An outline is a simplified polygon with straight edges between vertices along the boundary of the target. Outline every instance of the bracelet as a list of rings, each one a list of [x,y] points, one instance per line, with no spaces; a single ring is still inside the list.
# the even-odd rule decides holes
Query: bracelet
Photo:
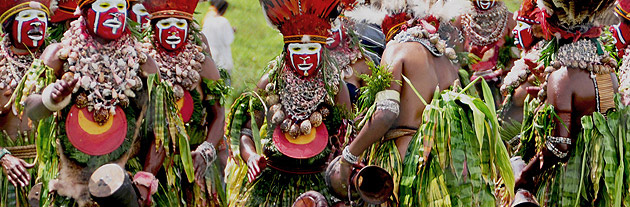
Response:
[[[547,139],[550,142],[556,144],[564,144],[571,145],[572,143],[571,139],[566,137],[560,137],[548,136]]]
[[[342,152],[342,155],[345,161],[349,162],[351,164],[357,164],[359,159],[359,157],[354,155],[350,153],[349,148],[347,145]]]
[[[376,103],[376,110],[385,110],[389,111],[393,113],[397,116],[399,115],[399,103],[396,102],[390,99],[386,99],[388,100],[384,100],[377,102]]]
[[[375,97],[375,102],[378,102],[390,99],[396,101],[400,101],[400,94],[398,91],[392,90],[384,90],[379,92],[378,92]]]
[[[3,150],[0,150],[0,159],[1,159],[7,154],[11,154],[11,152],[5,148],[1,149]]]
[[[43,90],[42,95],[42,100],[43,104],[48,110],[53,111],[53,112],[58,111],[64,108],[70,103],[71,99],[71,95],[68,96],[64,98],[61,102],[54,104],[51,96],[52,94],[53,83],[52,85],[49,85]]]
[[[241,136],[249,136],[250,138],[253,137],[253,134],[251,129],[247,128],[242,128],[241,131]]]
[[[196,150],[200,152],[203,158],[206,163],[206,167],[209,167],[211,163],[215,161],[217,156],[216,150],[212,144],[206,141],[205,141],[200,145],[198,146]]]
[[[555,156],[561,159],[564,159],[569,154],[566,152],[562,152],[558,149],[548,140],[545,143],[547,149],[552,152]]]

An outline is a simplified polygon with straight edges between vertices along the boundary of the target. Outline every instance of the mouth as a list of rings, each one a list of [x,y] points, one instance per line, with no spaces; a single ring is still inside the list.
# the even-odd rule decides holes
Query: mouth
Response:
[[[326,44],[330,45],[334,43],[335,41],[335,39],[331,37],[328,37],[326,41]]]
[[[487,9],[491,6],[492,2],[490,1],[481,1],[480,4],[481,7],[485,9]]]
[[[181,38],[178,36],[170,36],[164,41],[168,44],[173,45],[179,44],[181,42]]]
[[[312,68],[313,64],[312,63],[310,64],[298,64],[298,68],[303,71],[306,71]]]
[[[117,19],[107,19],[109,20],[105,20],[103,24],[104,26],[114,28],[118,28],[122,26],[122,23]]]
[[[34,29],[27,32],[28,39],[29,38],[35,41],[39,41],[39,40],[43,39],[43,33],[37,29]]]

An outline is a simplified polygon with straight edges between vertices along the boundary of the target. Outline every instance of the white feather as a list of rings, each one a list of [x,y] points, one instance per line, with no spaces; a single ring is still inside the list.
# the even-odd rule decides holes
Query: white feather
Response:
[[[397,12],[405,11],[407,8],[407,0],[386,0],[381,3],[381,9],[383,9],[389,13],[399,13]]]
[[[409,7],[409,11],[414,17],[418,18],[422,18],[427,16],[432,15],[441,20],[449,20],[457,17],[472,11],[472,3],[468,0],[408,0]]]
[[[355,7],[353,10],[345,12],[345,16],[346,16],[356,21],[380,25],[387,14],[387,12],[372,6],[366,5],[360,5],[362,6]]]

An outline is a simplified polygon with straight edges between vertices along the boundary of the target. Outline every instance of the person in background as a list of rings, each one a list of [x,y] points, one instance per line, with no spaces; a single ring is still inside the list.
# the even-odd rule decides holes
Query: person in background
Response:
[[[203,21],[202,33],[207,39],[211,51],[212,57],[218,68],[222,68],[228,71],[230,74],[234,66],[232,57],[231,48],[230,46],[234,40],[234,31],[228,20],[223,16],[229,5],[227,1],[223,0],[212,0],[210,8]]]

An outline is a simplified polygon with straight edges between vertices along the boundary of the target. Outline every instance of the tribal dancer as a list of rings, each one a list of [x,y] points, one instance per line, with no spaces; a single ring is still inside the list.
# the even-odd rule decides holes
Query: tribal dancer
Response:
[[[359,123],[360,131],[356,139],[343,150],[342,169],[349,169],[352,163],[357,163],[364,159],[370,165],[381,166],[391,173],[394,179],[394,196],[389,204],[395,206],[429,206],[433,205],[476,206],[494,205],[494,181],[484,181],[483,177],[496,181],[498,175],[486,171],[490,169],[502,176],[507,175],[505,185],[510,186],[509,182],[511,174],[506,150],[501,142],[496,142],[498,131],[486,129],[480,124],[473,125],[471,118],[474,110],[489,111],[486,115],[477,114],[476,120],[494,128],[498,125],[493,115],[494,110],[492,101],[479,105],[473,106],[472,102],[484,103],[479,99],[465,94],[469,87],[461,91],[458,82],[459,76],[457,65],[453,63],[457,57],[454,49],[448,47],[439,32],[441,27],[450,24],[452,19],[460,15],[473,6],[467,1],[450,1],[442,2],[416,1],[393,1],[383,2],[383,7],[388,13],[381,25],[388,41],[379,70],[373,70],[372,85],[368,85],[374,100],[369,111],[375,111]],[[493,161],[483,160],[487,156],[489,151],[493,152]],[[461,81],[467,81],[467,77]]]
[[[515,189],[517,193],[512,206],[535,206],[539,203],[533,199],[534,195],[538,196],[540,204],[545,206],[554,205],[560,202],[583,206],[611,206],[618,205],[629,198],[627,192],[628,172],[624,165],[630,162],[627,158],[628,122],[630,118],[629,108],[623,106],[616,94],[618,86],[615,70],[617,63],[604,48],[599,39],[602,30],[598,21],[615,4],[613,0],[580,1],[578,5],[575,1],[566,1],[544,0],[538,5],[543,13],[539,21],[544,32],[544,38],[550,41],[540,52],[540,63],[546,66],[545,71],[551,71],[542,87],[542,94],[546,96],[545,105],[532,107],[536,109],[532,130],[524,131],[521,138],[523,159],[530,162],[520,164],[514,163],[516,182]]]
[[[630,105],[630,55],[625,55],[630,53],[630,14],[626,11],[630,11],[630,1],[624,0],[619,0],[618,5],[615,10],[617,14],[620,18],[620,23],[611,27],[611,33],[612,31],[616,40],[616,46],[618,53],[618,57],[622,60],[622,64],[619,69],[620,86],[619,91],[622,96],[622,102],[626,105]]]
[[[77,0],[58,0],[53,2],[51,6],[51,10],[53,13],[50,19],[50,30],[48,38],[51,43],[59,43],[63,35],[70,27],[70,23],[80,17],[80,15],[76,13],[77,4]]]
[[[230,178],[228,182],[230,187],[229,198],[231,206],[291,206],[300,194],[310,191],[307,195],[320,194],[318,202],[331,203],[332,198],[324,180],[323,172],[328,161],[332,156],[348,138],[346,134],[348,114],[351,106],[346,86],[340,78],[340,73],[331,61],[325,46],[331,24],[329,18],[336,8],[339,2],[335,0],[262,0],[260,2],[268,19],[284,36],[285,49],[279,57],[270,63],[265,75],[258,85],[258,91],[246,93],[235,101],[227,120],[227,134],[231,137],[233,162],[239,163],[229,166]]]
[[[193,20],[193,14],[198,1],[180,0],[146,0],[144,4],[151,15],[152,43],[148,53],[157,63],[159,70],[159,75],[154,82],[147,83],[157,85],[151,94],[152,104],[149,114],[154,133],[150,134],[151,146],[145,161],[145,171],[156,175],[163,165],[167,176],[161,184],[158,192],[154,197],[158,206],[226,206],[223,179],[223,167],[216,162],[218,148],[225,146],[223,140],[224,112],[223,105],[227,89],[209,54],[204,54],[199,37],[198,26]],[[212,179],[207,178],[207,172],[212,175]],[[186,173],[179,176],[175,173]],[[146,193],[148,189],[140,189]],[[187,144],[182,146],[184,139]],[[176,106],[176,109],[168,105]],[[171,146],[178,146],[170,149]]]
[[[4,94],[0,96],[0,129],[0,163],[4,173],[0,174],[0,206],[29,206],[27,196],[35,177],[32,171],[27,169],[33,168],[35,163],[29,164],[37,156],[35,129],[32,122],[15,108],[13,94],[34,60],[39,57],[46,33],[48,18],[50,13],[48,7],[51,1],[45,0],[5,0],[0,2],[0,21],[3,32],[0,43],[0,91]]]
[[[359,76],[361,74],[370,74],[369,68],[366,62],[371,60],[364,55],[364,51],[360,44],[359,35],[356,34],[355,23],[350,19],[341,14],[333,23],[331,28],[332,36],[328,38],[326,47],[330,52],[330,56],[334,59],[336,65],[341,71],[342,77],[347,85],[352,103],[356,103],[360,87],[365,85]],[[341,5],[347,10],[352,8],[355,3],[351,2],[341,1]]]
[[[61,43],[53,44],[47,47],[41,57],[45,66],[45,74],[53,76],[41,94],[29,95],[25,102],[26,113],[34,120],[52,120],[47,127],[40,127],[40,134],[45,132],[50,137],[43,141],[49,151],[43,162],[59,162],[58,173],[56,164],[41,172],[41,178],[44,183],[41,202],[47,205],[86,206],[96,205],[90,194],[94,197],[94,192],[88,190],[88,183],[93,172],[104,164],[113,163],[123,168],[131,153],[130,147],[137,137],[141,121],[146,110],[146,90],[143,79],[148,75],[156,72],[156,63],[140,51],[141,47],[129,33],[126,27],[126,18],[128,3],[124,0],[79,0],[78,4],[81,14],[78,20],[72,22],[69,30],[65,33]],[[138,204],[134,193],[126,193],[128,200],[113,199],[113,201],[133,203]],[[151,185],[152,178],[136,181],[136,185]],[[52,194],[47,193],[48,189],[52,190]]]
[[[472,74],[469,80],[473,80],[479,77],[484,77],[485,80],[490,82],[493,89],[498,89],[501,79],[512,66],[514,58],[518,56],[518,52],[517,48],[513,46],[513,42],[505,41],[511,38],[511,32],[515,25],[511,12],[509,12],[503,1],[497,0],[472,0],[474,7],[471,13],[463,15],[460,20],[461,30],[465,38],[463,49],[468,52],[479,58],[478,62],[467,65],[468,69]],[[497,92],[495,100],[500,100]]]
[[[541,10],[537,6],[536,0],[527,0],[522,3],[520,10],[516,14],[517,25],[512,31],[514,38],[514,43],[518,48],[522,50],[520,59],[514,62],[514,65],[506,76],[501,87],[501,94],[505,97],[498,113],[504,129],[513,128],[518,130],[503,130],[502,135],[516,138],[509,143],[512,145],[516,144],[518,138],[516,133],[520,132],[520,126],[523,119],[523,108],[528,94],[531,99],[538,97],[540,89],[540,85],[544,80],[544,65],[538,63],[541,51],[546,42],[543,39],[543,32],[538,19],[542,16]]]

